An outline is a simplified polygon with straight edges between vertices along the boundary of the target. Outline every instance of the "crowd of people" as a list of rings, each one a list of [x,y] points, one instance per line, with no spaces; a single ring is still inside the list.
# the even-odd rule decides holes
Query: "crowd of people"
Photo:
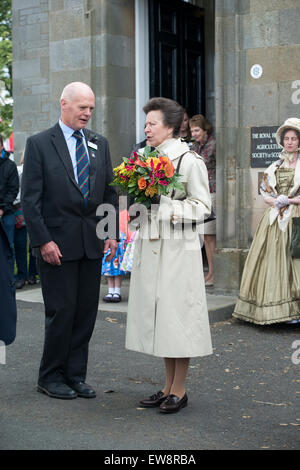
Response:
[[[21,206],[21,183],[24,159],[24,153],[22,156],[18,167],[10,157],[10,152],[4,149],[3,138],[0,134],[0,215],[3,227],[7,236],[13,255],[11,262],[11,269],[14,275],[14,281],[16,289],[20,289],[24,287],[26,282],[31,285],[36,284],[37,274],[36,263],[29,244],[27,230]]]
[[[124,274],[131,273],[125,346],[130,350],[163,358],[165,374],[164,387],[139,402],[144,407],[158,407],[161,413],[174,413],[187,406],[188,399],[185,385],[190,358],[213,354],[205,290],[214,284],[213,260],[216,244],[216,144],[211,123],[202,115],[188,116],[187,110],[173,100],[160,97],[149,99],[143,109],[145,116],[145,140],[135,148],[151,147],[170,160],[180,176],[181,184],[168,195],[155,195],[155,205],[131,232],[130,228],[128,210],[119,211],[117,193],[112,184],[113,172],[108,143],[104,137],[87,129],[95,104],[95,95],[89,86],[81,82],[72,82],[63,89],[60,101],[61,114],[57,123],[50,129],[28,138],[23,158],[18,168],[10,159],[0,138],[0,173],[1,259],[5,259],[11,276],[16,262],[15,272],[17,287],[23,287],[26,280],[33,283],[38,270],[42,291],[46,316],[44,346],[39,370],[37,390],[53,398],[72,399],[79,397],[94,398],[97,392],[86,382],[89,342],[93,332],[98,309],[101,275],[107,278],[108,291],[103,300],[108,303],[122,301],[121,287]],[[265,172],[261,192],[269,208],[260,223],[248,255],[234,316],[240,319],[261,324],[296,320],[300,319],[300,257],[290,253],[289,248],[294,235],[294,220],[300,216],[300,167],[299,158],[300,136],[300,119],[289,119],[277,130],[277,139],[283,150],[280,161],[274,163]],[[115,229],[102,236],[96,231],[99,220],[97,209],[104,204],[112,208]],[[196,229],[198,223],[204,225],[204,245],[209,271],[204,277],[200,235]],[[6,288],[6,305],[13,300],[12,286],[2,282],[1,289]],[[11,330],[6,336],[10,342],[15,333]],[[15,319],[15,303],[10,306]],[[30,239],[30,256],[26,256]]]

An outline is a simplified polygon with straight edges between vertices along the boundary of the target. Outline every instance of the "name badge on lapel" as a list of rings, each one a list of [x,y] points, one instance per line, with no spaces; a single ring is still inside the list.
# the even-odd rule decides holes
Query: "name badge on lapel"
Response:
[[[93,149],[96,150],[98,150],[98,148],[97,144],[96,144],[92,142],[88,141],[88,146]]]

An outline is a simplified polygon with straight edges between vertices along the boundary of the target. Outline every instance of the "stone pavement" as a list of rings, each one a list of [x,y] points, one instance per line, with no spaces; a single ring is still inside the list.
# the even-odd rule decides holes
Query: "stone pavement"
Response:
[[[190,450],[287,449],[300,449],[300,438],[299,385],[300,325],[281,325],[258,327],[235,320],[227,313],[227,320],[215,321],[216,312],[222,313],[222,306],[229,310],[229,299],[216,298],[213,293],[208,294],[211,316],[211,329],[214,351],[212,355],[191,360],[187,384],[189,403],[188,407],[173,415],[162,415],[155,409],[144,409],[139,406],[139,399],[149,395],[160,389],[163,383],[164,372],[163,361],[158,358],[129,351],[124,348],[126,320],[126,300],[111,310],[101,304],[94,333],[91,341],[87,382],[94,386],[97,392],[97,398],[88,400],[79,398],[69,401],[52,399],[36,391],[37,374],[43,345],[44,317],[39,288],[18,291],[18,320],[17,337],[14,343],[6,348],[6,364],[0,365],[1,388],[0,413],[0,450],[103,450],[107,456],[113,451],[129,450],[186,451]],[[299,351],[294,350],[297,344]]]
[[[236,302],[236,296],[231,296],[215,294],[213,288],[209,287],[207,290],[207,299],[210,321],[210,322],[221,321],[230,318],[234,306]],[[102,299],[107,292],[107,285],[104,279],[101,283],[99,307],[99,311],[127,313],[127,305],[130,283],[129,278],[125,278],[122,284],[122,301],[119,303],[105,303]],[[38,285],[30,289],[27,285],[24,289],[17,291],[16,296],[17,300],[20,300],[28,302],[32,302],[43,303],[43,300],[41,290]]]

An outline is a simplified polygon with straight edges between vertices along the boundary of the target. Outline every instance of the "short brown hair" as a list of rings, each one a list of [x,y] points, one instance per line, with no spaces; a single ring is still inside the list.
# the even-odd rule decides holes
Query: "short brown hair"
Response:
[[[182,122],[183,121],[184,111],[181,105],[175,101],[167,98],[159,97],[155,97],[148,100],[148,101],[143,108],[143,111],[147,114],[151,111],[161,110],[163,117],[163,122],[165,126],[169,127],[174,129],[173,136],[178,136]]]
[[[204,130],[208,132],[206,133],[210,136],[211,135],[213,131],[213,127],[212,124],[201,114],[197,114],[199,115],[194,115],[189,121],[190,128],[191,127],[199,127]]]
[[[1,134],[0,135],[0,145],[3,146],[3,138]]]

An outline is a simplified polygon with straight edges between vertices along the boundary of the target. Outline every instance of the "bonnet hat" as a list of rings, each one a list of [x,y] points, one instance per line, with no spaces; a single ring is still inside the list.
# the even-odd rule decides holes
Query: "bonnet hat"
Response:
[[[276,133],[276,138],[277,144],[281,147],[283,147],[280,141],[282,132],[286,129],[293,129],[299,132],[300,132],[300,119],[298,118],[288,118],[284,123],[283,125],[279,127]]]

